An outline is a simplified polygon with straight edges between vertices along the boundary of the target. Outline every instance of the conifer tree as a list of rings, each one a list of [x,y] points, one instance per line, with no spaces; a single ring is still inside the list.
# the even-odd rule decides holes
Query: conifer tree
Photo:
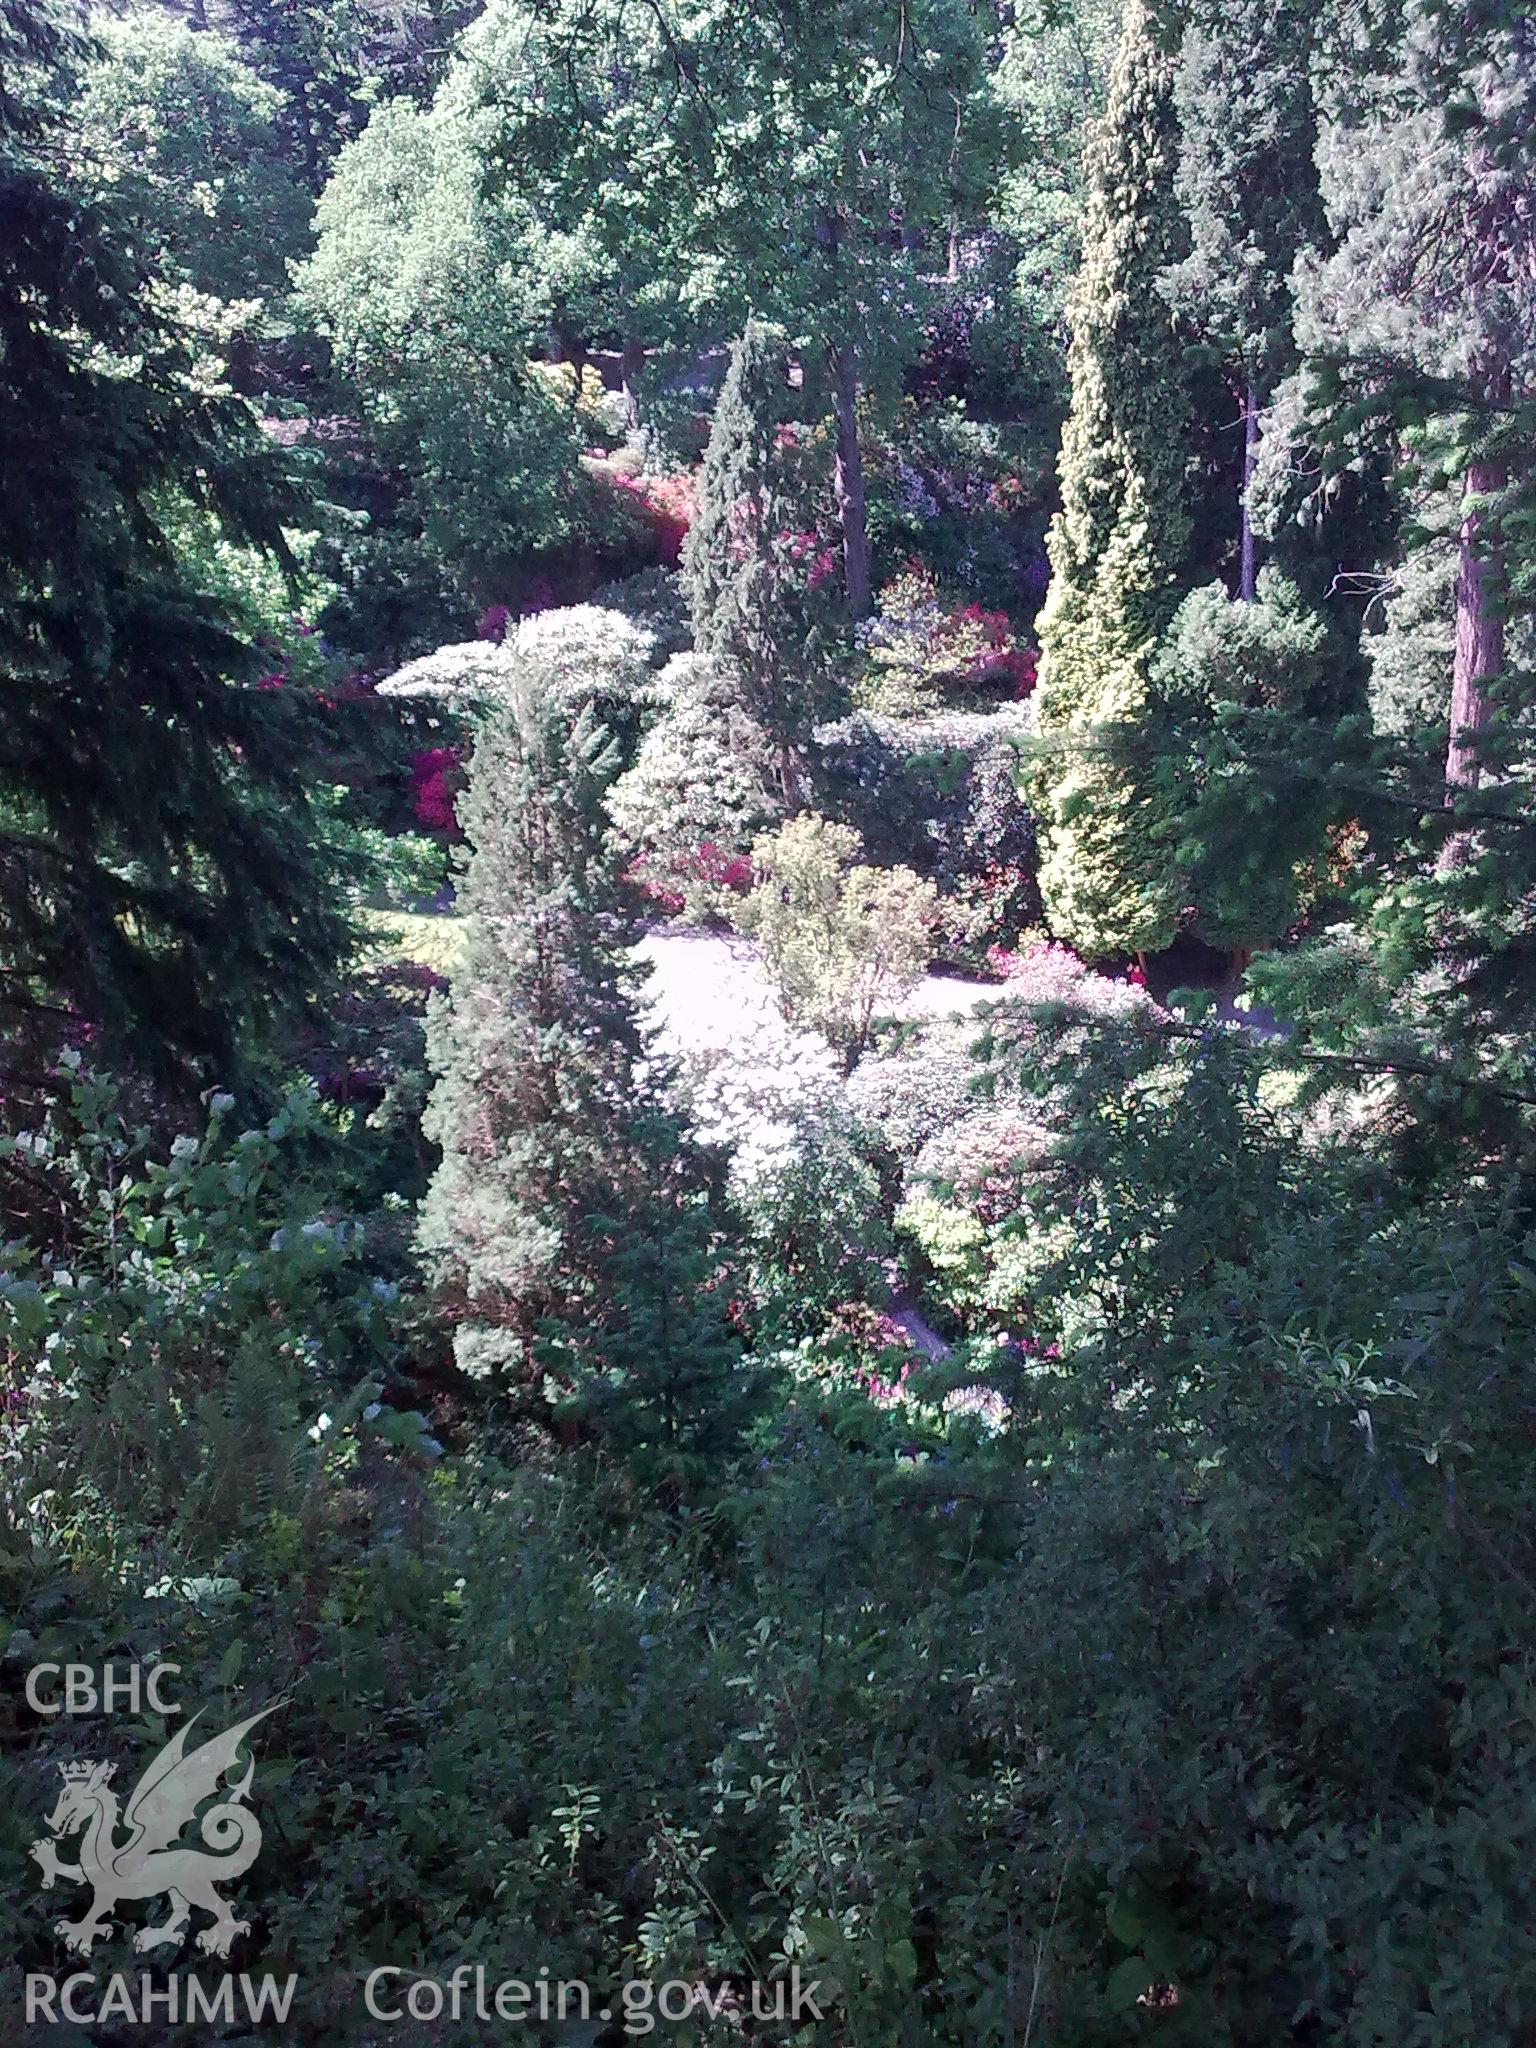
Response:
[[[1256,594],[1257,548],[1248,498],[1257,458],[1261,413],[1279,380],[1295,367],[1290,277],[1299,252],[1320,236],[1324,225],[1315,164],[1317,121],[1312,76],[1319,7],[1311,0],[1195,0],[1176,67],[1175,94],[1181,140],[1177,192],[1190,231],[1191,249],[1161,280],[1169,302],[1235,389],[1243,429],[1237,594],[1246,601]]]
[[[1321,766],[1332,730],[1328,629],[1290,581],[1270,565],[1260,572],[1252,597],[1232,599],[1219,582],[1195,591],[1182,602],[1155,663],[1154,678],[1164,709],[1169,755],[1176,762],[1187,805],[1178,851],[1196,932],[1206,943],[1244,955],[1273,941],[1297,919],[1322,861],[1336,800]]]
[[[1158,770],[1151,663],[1179,597],[1190,526],[1186,479],[1188,399],[1171,313],[1157,286],[1161,274],[1185,253],[1174,189],[1178,141],[1169,17],[1154,0],[1131,0],[1092,161],[1082,269],[1071,304],[1072,401],[1061,454],[1062,507],[1049,537],[1053,578],[1039,626],[1043,662],[1036,701],[1039,743],[1034,792],[1042,833],[1041,890],[1053,930],[1090,954],[1158,949],[1170,942],[1184,900],[1167,779]]]
[[[1528,11],[1499,0],[1472,9],[1410,0],[1362,62],[1332,71],[1319,164],[1334,246],[1301,266],[1297,318],[1305,371],[1303,427],[1320,496],[1374,457],[1401,484],[1401,550],[1389,569],[1418,605],[1414,717],[1377,729],[1386,813],[1377,834],[1375,887],[1356,950],[1388,997],[1349,1020],[1366,1050],[1382,1058],[1384,1014],[1404,1039],[1420,1029],[1463,1071],[1529,1076],[1524,1054],[1536,969],[1530,910],[1536,878],[1529,822],[1536,779],[1530,736],[1536,689],[1536,586],[1523,540],[1536,513],[1536,120],[1536,50]],[[1273,998],[1294,1019],[1316,1014],[1307,979],[1327,980],[1329,945],[1323,940],[1296,958],[1294,991],[1283,962],[1266,971]],[[1447,743],[1437,757],[1426,752],[1425,669],[1438,658]]]
[[[0,664],[7,704],[0,744],[0,987],[7,1030],[46,1042],[72,1010],[103,1053],[123,1052],[165,1078],[230,1080],[257,1027],[300,1011],[345,942],[345,922],[316,850],[322,838],[306,793],[302,713],[288,692],[254,688],[261,664],[176,552],[175,528],[190,506],[225,538],[285,555],[281,522],[296,506],[242,403],[207,392],[193,375],[191,346],[159,309],[158,284],[106,199],[81,190],[69,170],[64,128],[84,49],[48,7],[18,0],[0,15],[0,416]]]
[[[423,1125],[443,1154],[424,1206],[420,1240],[435,1262],[440,1290],[456,1318],[460,1359],[473,1371],[528,1374],[541,1325],[552,1315],[575,1313],[586,1281],[575,1256],[582,1218],[615,1205],[615,1140],[629,1118],[640,1036],[619,953],[637,933],[618,891],[602,797],[618,766],[617,751],[586,709],[571,723],[533,671],[518,670],[505,703],[490,711],[478,734],[461,816],[470,852],[462,892],[467,937],[449,998],[430,1018],[429,1053],[437,1078]]]
[[[660,1096],[665,1074],[649,1068],[641,1078],[629,1132],[630,1166],[619,1192],[622,1210],[585,1220],[587,1240],[604,1246],[605,1299],[590,1322],[552,1324],[538,1350],[561,1418],[577,1421],[618,1450],[638,1475],[678,1496],[702,1473],[701,1461],[728,1449],[756,1408],[761,1378],[743,1366],[741,1341],[730,1321],[730,1300],[738,1269],[733,1231],[729,1230],[720,1163],[696,1144]]]
[[[1345,74],[1336,81],[1320,151],[1325,201],[1338,248],[1304,265],[1299,320],[1311,375],[1312,429],[1333,467],[1357,460],[1362,437],[1374,426],[1395,452],[1406,447],[1430,489],[1455,478],[1462,498],[1455,590],[1455,645],[1444,778],[1446,803],[1452,806],[1477,792],[1495,685],[1506,665],[1508,597],[1499,589],[1519,560],[1507,560],[1503,529],[1511,512],[1518,528],[1529,469],[1531,393],[1536,382],[1536,276],[1531,219],[1536,202],[1536,147],[1531,140],[1536,74],[1528,14],[1499,3],[1466,12],[1421,1],[1409,9],[1380,76]]]
[[[696,651],[735,683],[742,708],[768,736],[775,754],[781,794],[792,804],[799,788],[803,742],[825,703],[823,639],[825,575],[818,575],[814,518],[797,449],[784,337],[766,324],[753,319],[732,349],[729,370],[717,403],[699,483],[697,512],[685,546],[683,571]]]
[[[735,1429],[738,1345],[726,1326],[728,1236],[708,1164],[666,1102],[667,1072],[645,1049],[628,950],[637,935],[602,800],[619,764],[616,750],[586,707],[575,714],[537,665],[523,664],[479,731],[462,816],[470,852],[462,895],[468,935],[449,995],[429,1016],[429,1054],[438,1077],[423,1123],[443,1150],[419,1226],[465,1371],[495,1379],[532,1421],[580,1423],[630,1449],[648,1446],[668,1465]]]

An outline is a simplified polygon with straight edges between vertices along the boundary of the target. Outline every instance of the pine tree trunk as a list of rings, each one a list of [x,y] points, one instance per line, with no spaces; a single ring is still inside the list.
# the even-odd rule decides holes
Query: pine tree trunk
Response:
[[[836,433],[835,491],[843,539],[845,586],[849,610],[854,620],[866,616],[870,608],[870,556],[863,468],[857,423],[857,357],[851,345],[842,345],[830,349]]]
[[[1254,378],[1250,375],[1245,386],[1244,409],[1244,459],[1241,509],[1239,597],[1245,603],[1253,601],[1256,593],[1256,543],[1249,501],[1249,494],[1256,468],[1259,431],[1259,396]]]
[[[1471,464],[1466,474],[1455,592],[1455,645],[1450,712],[1451,735],[1445,766],[1445,801],[1448,806],[1477,788],[1481,774],[1477,740],[1487,723],[1491,707],[1485,686],[1504,666],[1504,624],[1494,605],[1489,587],[1489,562],[1480,544],[1482,517],[1477,501],[1502,489],[1508,480],[1504,465],[1484,461]]]

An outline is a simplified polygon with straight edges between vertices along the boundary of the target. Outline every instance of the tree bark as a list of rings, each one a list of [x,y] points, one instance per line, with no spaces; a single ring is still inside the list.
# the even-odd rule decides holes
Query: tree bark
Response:
[[[308,78],[301,74],[292,90],[297,111],[306,186],[317,198],[325,183],[320,170],[318,145],[311,110]]]
[[[866,616],[870,609],[871,584],[870,555],[863,467],[857,427],[857,357],[852,345],[835,346],[830,350],[836,435],[835,491],[843,540],[845,588],[849,610],[854,620]]]
[[[1259,431],[1259,396],[1254,378],[1250,375],[1246,382],[1244,400],[1244,459],[1241,507],[1239,598],[1246,603],[1253,602],[1256,592],[1256,543],[1249,501],[1249,494],[1256,468]]]
[[[645,352],[643,344],[631,337],[626,337],[623,344],[621,360],[621,390],[624,401],[627,422],[632,430],[639,426],[638,384],[644,370]]]
[[[1451,732],[1445,767],[1445,801],[1448,807],[1477,789],[1481,770],[1478,740],[1488,721],[1491,707],[1486,686],[1504,667],[1504,623],[1494,604],[1489,586],[1491,561],[1481,544],[1483,517],[1478,501],[1503,489],[1508,473],[1502,464],[1484,461],[1473,463],[1466,472],[1455,591],[1455,644],[1450,711]]]

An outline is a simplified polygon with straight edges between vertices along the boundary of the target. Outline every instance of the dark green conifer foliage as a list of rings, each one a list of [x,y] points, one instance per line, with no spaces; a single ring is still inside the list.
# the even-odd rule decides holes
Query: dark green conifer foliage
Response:
[[[436,1006],[429,1021],[429,1053],[437,1078],[424,1125],[444,1153],[424,1207],[420,1240],[435,1262],[440,1290],[458,1322],[456,1345],[467,1368],[528,1379],[534,1341],[547,1318],[573,1314],[592,1277],[581,1270],[576,1252],[583,1217],[612,1208],[619,1177],[618,1141],[631,1113],[640,1034],[618,955],[636,933],[618,886],[602,798],[618,766],[617,751],[586,708],[571,722],[526,669],[507,703],[490,713],[478,734],[462,816],[470,852],[462,892],[467,937],[448,1001]]]
[[[1162,280],[1171,306],[1230,385],[1243,426],[1236,587],[1243,599],[1253,598],[1257,571],[1255,535],[1246,500],[1255,465],[1261,413],[1280,379],[1295,366],[1290,278],[1299,252],[1321,237],[1324,221],[1315,163],[1317,119],[1312,83],[1318,0],[1195,0],[1179,57],[1174,90],[1181,134],[1177,192],[1190,232],[1191,250]]]
[[[585,1219],[584,1236],[602,1255],[606,1298],[590,1327],[558,1326],[548,1333],[539,1353],[562,1394],[558,1411],[603,1437],[645,1479],[677,1491],[706,1476],[700,1462],[728,1449],[758,1406],[762,1376],[743,1367],[741,1343],[728,1317],[730,1294],[737,1268],[716,1161],[695,1144],[659,1098],[660,1074],[649,1070],[642,1079],[628,1136],[632,1152],[621,1193],[622,1212]]]
[[[166,510],[190,498],[232,538],[282,552],[281,518],[292,504],[242,404],[203,394],[189,377],[190,349],[151,305],[151,280],[105,205],[71,186],[61,137],[82,47],[31,0],[15,0],[0,24],[0,436],[0,665],[7,705],[0,745],[0,986],[8,1028],[25,1033],[70,1007],[96,1032],[95,1043],[160,1071],[233,1077],[238,1045],[299,1006],[333,961],[345,931],[313,850],[322,838],[304,790],[305,750],[286,694],[254,689],[256,659],[176,560]]]
[[[1089,954],[1155,950],[1171,940],[1184,899],[1167,779],[1158,772],[1151,660],[1178,600],[1190,529],[1186,464],[1190,426],[1188,392],[1172,315],[1157,286],[1162,273],[1186,251],[1174,189],[1178,149],[1171,14],[1151,0],[1131,0],[1094,155],[1084,234],[1084,268],[1072,295],[1070,365],[1073,393],[1061,454],[1062,507],[1049,538],[1054,577],[1038,626],[1043,656],[1036,700],[1040,750],[1034,782],[1042,839],[1041,888],[1052,929]]]
[[[696,650],[736,684],[743,709],[770,735],[784,797],[793,802],[801,777],[801,751],[812,724],[826,709],[824,650],[827,607],[811,586],[814,510],[807,502],[803,469],[795,460],[795,423],[784,336],[765,323],[753,319],[732,349],[730,367],[719,397],[699,481],[697,512],[685,545],[683,572]]]
[[[1289,1014],[1377,1053],[1426,1033],[1462,1070],[1527,1075],[1528,1018],[1536,995],[1531,707],[1536,700],[1536,580],[1528,544],[1536,507],[1536,40],[1529,11],[1498,1],[1471,9],[1418,0],[1390,17],[1367,62],[1331,71],[1319,158],[1334,247],[1302,265],[1298,289],[1298,333],[1305,349],[1302,427],[1321,496],[1372,458],[1391,465],[1400,486],[1402,586],[1445,605],[1426,652],[1438,641],[1448,744],[1432,754],[1421,672],[1416,716],[1381,733],[1378,868],[1359,945],[1387,1003],[1340,1027],[1347,1006],[1332,999],[1331,1016],[1311,989],[1328,985],[1328,944],[1322,943],[1265,974]]]
[[[462,895],[468,935],[449,998],[429,1016],[429,1054],[438,1077],[424,1123],[444,1153],[424,1206],[420,1230],[466,1371],[495,1379],[527,1419],[581,1425],[632,1447],[649,1446],[675,1476],[677,1458],[727,1439],[737,1425],[736,1344],[725,1323],[727,1243],[708,1163],[662,1100],[667,1074],[646,1049],[627,950],[638,935],[602,800],[619,764],[616,750],[586,707],[573,719],[535,667],[525,667],[479,732],[462,816],[470,851]]]
[[[1315,881],[1336,803],[1326,771],[1330,735],[1329,636],[1325,622],[1304,604],[1297,588],[1272,567],[1265,567],[1250,600],[1232,599],[1218,582],[1195,591],[1180,605],[1154,671],[1166,712],[1169,757],[1176,762],[1188,803],[1178,852],[1198,935],[1212,946],[1246,951],[1273,941],[1295,922]]]

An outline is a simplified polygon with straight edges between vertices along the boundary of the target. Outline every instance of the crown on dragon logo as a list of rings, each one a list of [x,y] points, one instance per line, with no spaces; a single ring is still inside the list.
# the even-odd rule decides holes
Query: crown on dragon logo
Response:
[[[116,1770],[115,1764],[97,1765],[89,1761],[61,1763],[58,1767],[65,1783],[85,1783],[97,1776],[100,1783],[110,1782]]]

